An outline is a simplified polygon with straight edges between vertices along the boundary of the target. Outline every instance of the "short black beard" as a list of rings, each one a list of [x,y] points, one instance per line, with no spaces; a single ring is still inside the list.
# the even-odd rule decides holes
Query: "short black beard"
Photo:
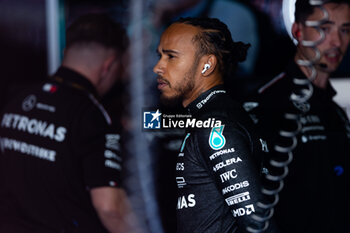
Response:
[[[181,106],[184,98],[186,94],[191,92],[193,90],[194,86],[194,77],[197,67],[199,63],[199,56],[196,56],[195,59],[194,63],[191,68],[185,75],[185,79],[184,81],[188,85],[180,89],[177,89],[178,93],[178,95],[171,97],[166,97],[161,94],[160,99],[161,104],[168,108],[173,108]],[[171,87],[170,85],[169,83],[169,87]]]

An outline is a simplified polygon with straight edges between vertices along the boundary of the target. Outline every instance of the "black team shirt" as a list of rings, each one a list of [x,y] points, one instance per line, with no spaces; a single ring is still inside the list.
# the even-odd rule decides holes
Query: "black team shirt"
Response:
[[[73,232],[95,233],[106,232],[99,220],[91,202],[89,190],[96,187],[107,186],[116,188],[120,186],[121,159],[119,149],[119,136],[113,129],[110,118],[96,98],[96,92],[92,84],[85,78],[79,74],[69,69],[61,67],[55,75],[45,82],[24,88],[11,97],[1,114],[0,137],[1,148],[0,165],[0,232],[12,233],[31,232],[41,233],[60,232],[68,233]]]
[[[259,154],[266,150],[266,144],[251,133],[249,126],[248,117],[240,106],[229,98],[222,86],[218,85],[202,94],[188,106],[189,113],[197,120],[220,120],[222,125],[210,128],[193,128],[188,130],[184,139],[177,159],[176,170],[176,178],[178,189],[177,216],[177,232],[182,233],[198,233],[247,232],[246,227],[254,227],[256,223],[250,216],[258,213],[257,201],[261,200],[260,169]],[[274,232],[271,227],[270,232]]]
[[[295,123],[285,119],[285,113],[299,113],[300,133],[296,135],[297,141],[296,147],[293,151],[293,160],[288,166],[289,172],[284,181],[284,187],[279,194],[279,201],[275,208],[275,217],[277,225],[282,232],[289,233],[301,232],[308,233],[320,233],[327,232],[342,233],[349,232],[347,221],[350,214],[349,196],[350,176],[350,126],[349,121],[345,113],[333,99],[336,93],[329,82],[326,89],[321,89],[313,85],[313,92],[311,98],[301,103],[291,101],[290,97],[291,93],[300,93],[300,85],[295,85],[292,79],[296,78],[306,80],[305,76],[294,61],[291,61],[284,72],[277,76],[259,89],[255,96],[251,97],[244,105],[250,115],[256,124],[257,129],[261,132],[270,145],[279,144],[284,145],[285,141],[277,134],[282,130],[292,131],[296,129]],[[271,149],[271,155],[274,160],[284,156]],[[270,172],[280,172],[275,168],[269,168]]]

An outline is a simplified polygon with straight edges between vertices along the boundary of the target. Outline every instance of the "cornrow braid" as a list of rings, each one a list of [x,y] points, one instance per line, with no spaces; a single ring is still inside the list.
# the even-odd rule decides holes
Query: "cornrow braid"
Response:
[[[193,38],[193,41],[198,44],[197,56],[203,55],[214,54],[218,60],[218,66],[219,70],[223,77],[224,82],[232,77],[238,66],[238,62],[242,62],[246,59],[247,51],[251,44],[245,44],[242,42],[234,42],[232,39],[231,34],[226,25],[226,24],[215,18],[194,18],[189,17],[185,18],[181,18],[174,23],[181,23],[197,27],[201,29],[200,33]]]

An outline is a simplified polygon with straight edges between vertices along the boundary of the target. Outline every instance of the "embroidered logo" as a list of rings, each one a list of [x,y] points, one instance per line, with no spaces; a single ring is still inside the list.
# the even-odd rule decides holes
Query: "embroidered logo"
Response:
[[[218,150],[224,147],[226,140],[224,136],[223,135],[224,125],[222,125],[218,127],[213,127],[210,134],[209,139],[209,143],[210,147],[214,150]]]

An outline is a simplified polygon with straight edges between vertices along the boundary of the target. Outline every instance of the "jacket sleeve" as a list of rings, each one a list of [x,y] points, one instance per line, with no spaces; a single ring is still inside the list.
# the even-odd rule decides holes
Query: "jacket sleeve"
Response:
[[[261,216],[266,215],[265,211],[261,209],[257,206],[257,202],[262,200],[263,196],[261,191],[262,187],[261,182],[261,175],[258,162],[253,158],[256,158],[252,138],[248,131],[240,125],[224,124],[219,127],[215,127],[205,130],[197,135],[199,148],[204,164],[215,181],[218,188],[223,197],[223,200],[229,208],[238,225],[238,232],[247,232],[246,227],[260,228],[262,229],[265,223],[259,223],[252,218],[253,213]],[[269,232],[276,232],[270,228]]]

